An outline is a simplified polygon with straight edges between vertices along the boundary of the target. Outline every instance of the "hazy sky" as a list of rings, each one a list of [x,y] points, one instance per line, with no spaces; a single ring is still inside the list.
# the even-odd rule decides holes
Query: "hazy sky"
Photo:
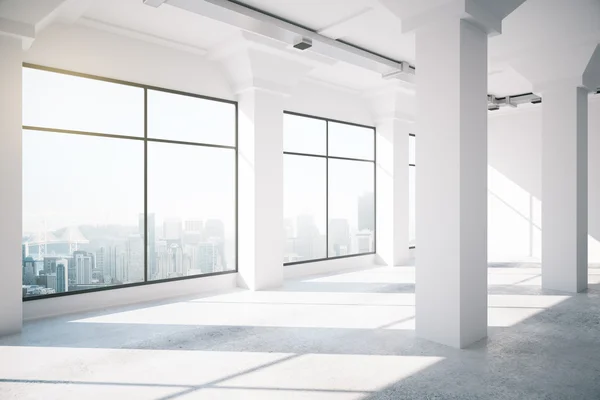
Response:
[[[138,225],[138,215],[143,212],[144,145],[142,141],[34,131],[23,131],[23,225],[25,233],[41,231],[45,225],[49,231],[71,225],[94,224]],[[148,211],[156,214],[156,224],[160,226],[164,219],[222,219],[228,232],[232,234],[235,215],[235,154],[234,150],[148,142]],[[24,125],[144,137],[144,89],[24,68]],[[148,90],[148,137],[235,146],[235,107],[231,104]],[[325,231],[325,159],[285,156],[284,217],[295,219],[298,214],[313,214],[320,230]],[[344,218],[357,225],[358,196],[373,191],[373,163],[330,160],[329,169],[330,218]],[[290,151],[326,154],[326,121],[284,115],[284,149]],[[374,159],[374,130],[330,122],[329,127],[329,154],[338,156]]]
[[[137,226],[139,215],[144,209],[144,146],[142,141],[34,131],[23,131],[23,225],[25,233],[41,231],[45,225],[49,231],[71,225],[94,224],[116,224]],[[227,234],[232,234],[235,214],[235,150],[160,143],[148,143],[148,212],[155,212],[157,226],[166,218],[201,219],[216,218],[225,221]],[[24,125],[125,135],[141,137],[144,131],[143,89],[24,68]],[[201,141],[229,145],[235,145],[235,106],[229,104],[153,91],[149,91],[149,111],[148,126],[149,136],[184,141]]]

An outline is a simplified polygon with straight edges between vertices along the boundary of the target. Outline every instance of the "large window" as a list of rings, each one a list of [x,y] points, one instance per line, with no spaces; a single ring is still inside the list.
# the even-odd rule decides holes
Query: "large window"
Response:
[[[237,245],[236,194],[236,103],[40,67],[26,66],[23,71],[23,298],[31,299],[200,276],[235,271]]]
[[[291,264],[340,257],[375,253],[375,128],[290,113],[284,113],[284,232],[285,238],[284,263]]]

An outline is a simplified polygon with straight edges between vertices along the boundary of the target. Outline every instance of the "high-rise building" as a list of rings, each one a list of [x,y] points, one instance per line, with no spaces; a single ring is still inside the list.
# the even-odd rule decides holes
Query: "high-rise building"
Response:
[[[74,251],[73,256],[76,274],[76,284],[90,284],[92,280],[92,268],[93,270],[92,262],[92,258],[87,252],[83,251]]]
[[[57,278],[56,274],[44,274],[37,277],[36,278],[36,285],[41,286],[51,290],[53,292],[57,292]]]
[[[135,234],[129,236],[127,244],[127,260],[126,262],[128,282],[134,282],[143,281],[144,277],[144,245],[142,236]]]
[[[56,261],[56,292],[58,293],[67,292],[69,287],[68,284],[68,260],[64,258]]]
[[[144,238],[147,229],[148,235],[147,243],[148,251],[148,260],[147,260],[149,276],[151,277],[155,275],[157,270],[156,238],[156,229],[155,214],[150,212],[147,216],[147,220],[146,222],[144,214],[139,214],[139,233],[142,238]],[[145,222],[147,223],[147,227],[145,226]]]
[[[107,274],[108,264],[109,266],[108,259],[108,255],[107,251],[105,247],[101,247],[95,252],[96,258],[96,268],[100,270],[102,270],[103,275],[109,275]]]
[[[206,221],[204,229],[204,236],[206,239],[213,238],[218,238],[223,240],[225,235],[224,234],[224,225],[223,221],[216,219],[210,219]]]
[[[43,260],[43,269],[46,273],[47,274],[52,273],[56,273],[56,264],[57,260],[62,259],[62,257],[52,256],[45,256]]]
[[[25,257],[23,260],[23,285],[34,285],[36,284],[35,277],[34,265],[35,261],[32,257]]]
[[[349,254],[350,250],[350,229],[348,220],[344,219],[332,219],[329,223],[329,242],[330,256],[341,256]]]
[[[200,269],[202,273],[207,273],[218,272],[216,268],[218,263],[218,245],[213,242],[205,242],[199,244],[197,248],[197,268]]]
[[[358,230],[360,231],[365,230],[374,231],[375,227],[375,213],[374,196],[372,192],[368,192],[358,197]]]
[[[206,221],[204,229],[204,236],[205,240],[213,243],[217,246],[218,260],[215,267],[212,269],[221,271],[227,269],[227,263],[225,253],[225,229],[224,224],[222,220],[214,219],[210,219]]]
[[[27,243],[23,243],[22,246],[22,259],[26,259],[24,258],[29,257],[29,244]]]
[[[201,232],[203,229],[203,222],[200,220],[186,220],[184,223],[184,230],[187,232]]]

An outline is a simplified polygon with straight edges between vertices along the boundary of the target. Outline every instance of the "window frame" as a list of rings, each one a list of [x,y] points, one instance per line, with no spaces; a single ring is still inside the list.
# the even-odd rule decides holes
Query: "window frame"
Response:
[[[238,146],[239,142],[238,138],[239,128],[238,105],[237,101],[223,99],[187,92],[122,80],[29,63],[22,63],[22,69],[28,68],[117,84],[135,87],[143,89],[144,95],[144,135],[140,137],[117,134],[81,131],[22,125],[22,131],[28,130],[33,131],[58,133],[62,134],[91,136],[127,140],[143,141],[144,147],[144,227],[145,231],[144,240],[144,281],[81,290],[22,297],[22,302],[67,296],[80,295],[88,293],[128,288],[191,279],[198,279],[213,276],[238,273],[239,261],[239,215]],[[155,280],[149,280],[148,271],[148,142],[165,143],[226,149],[233,150],[235,163],[234,167],[235,221],[235,268],[228,271],[223,271]],[[233,145],[224,145],[153,138],[148,137],[148,90],[164,92],[184,96],[230,104],[234,106],[234,117],[235,137]]]
[[[305,114],[284,110],[284,114],[313,119],[322,120],[326,122],[326,130],[325,135],[326,147],[324,155],[305,153],[283,151],[283,156],[288,155],[308,157],[322,158],[326,160],[325,176],[326,186],[326,196],[325,200],[326,210],[326,223],[325,227],[326,255],[324,258],[319,258],[289,262],[284,262],[282,266],[287,266],[318,262],[363,256],[376,254],[377,242],[377,143],[377,132],[376,127],[328,118]],[[374,216],[373,243],[373,251],[355,254],[351,254],[340,256],[329,256],[329,159],[364,162],[373,163],[373,186]],[[357,158],[334,156],[329,156],[329,122],[343,124],[372,130],[373,134],[373,160]]]

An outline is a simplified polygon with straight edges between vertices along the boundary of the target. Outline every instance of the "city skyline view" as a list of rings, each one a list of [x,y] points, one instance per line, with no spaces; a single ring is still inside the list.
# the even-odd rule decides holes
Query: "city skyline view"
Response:
[[[87,225],[37,233],[23,237],[24,285],[24,297],[90,289],[144,281],[144,217],[142,213],[139,226],[93,226]],[[148,280],[158,280],[235,270],[235,238],[226,238],[222,220],[185,220],[172,218],[165,221],[163,226],[156,226],[154,230],[148,227]],[[149,222],[154,218],[154,214],[149,214]],[[60,270],[58,265],[64,265],[64,270]]]
[[[236,163],[235,104],[130,85],[103,81],[25,67],[23,74],[23,298],[223,272],[236,270]]]

